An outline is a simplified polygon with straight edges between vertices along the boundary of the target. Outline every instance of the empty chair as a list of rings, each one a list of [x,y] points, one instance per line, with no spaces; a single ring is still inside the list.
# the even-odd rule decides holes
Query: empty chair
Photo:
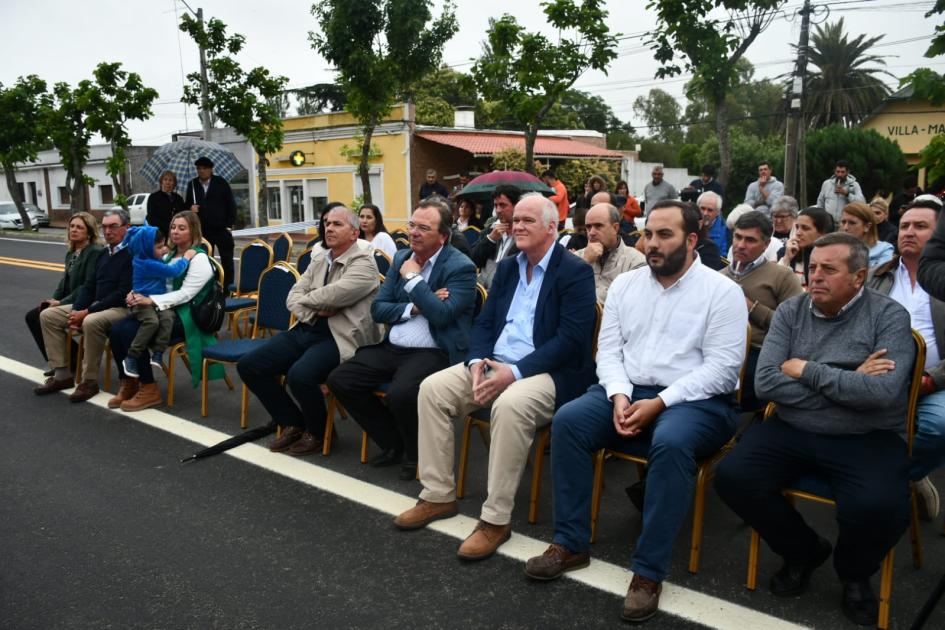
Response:
[[[288,262],[290,257],[293,243],[291,236],[287,233],[283,232],[274,240],[272,245],[273,257],[273,263],[281,261]]]

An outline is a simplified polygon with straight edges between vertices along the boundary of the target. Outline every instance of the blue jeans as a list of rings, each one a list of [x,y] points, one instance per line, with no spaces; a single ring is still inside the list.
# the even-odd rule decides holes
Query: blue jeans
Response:
[[[917,408],[916,433],[914,437],[910,475],[910,480],[918,480],[945,464],[945,389],[930,394],[920,399]]]
[[[643,530],[637,542],[631,568],[634,572],[658,582],[665,578],[671,558],[673,543],[689,511],[695,483],[696,460],[712,455],[731,438],[736,428],[737,414],[729,394],[701,401],[677,404],[663,411],[644,432],[632,439],[619,436],[613,424],[613,406],[601,385],[594,385],[581,397],[561,407],[553,418],[551,455],[554,490],[555,542],[575,553],[588,551],[590,534],[590,508],[593,480],[592,455],[602,447],[647,456],[649,461],[643,515]],[[656,397],[663,388],[635,386],[631,401]]]

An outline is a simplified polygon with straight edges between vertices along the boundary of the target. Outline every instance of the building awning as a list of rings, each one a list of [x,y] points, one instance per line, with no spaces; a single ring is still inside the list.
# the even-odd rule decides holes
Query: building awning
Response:
[[[416,135],[430,141],[464,150],[476,157],[489,157],[498,152],[511,148],[515,148],[523,152],[525,147],[524,136],[519,134],[497,133],[420,131]],[[540,136],[536,139],[534,150],[535,156],[543,158],[578,158],[623,159],[623,154],[617,151],[610,150],[568,138]]]

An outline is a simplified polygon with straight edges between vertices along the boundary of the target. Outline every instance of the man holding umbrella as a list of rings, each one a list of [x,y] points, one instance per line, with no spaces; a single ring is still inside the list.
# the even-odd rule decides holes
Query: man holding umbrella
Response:
[[[191,180],[186,190],[185,202],[190,204],[190,209],[199,216],[204,237],[210,242],[219,254],[224,273],[224,286],[228,287],[234,280],[234,241],[230,232],[236,220],[236,204],[231,188],[224,178],[213,174],[213,163],[208,157],[202,156],[194,162],[198,176]]]

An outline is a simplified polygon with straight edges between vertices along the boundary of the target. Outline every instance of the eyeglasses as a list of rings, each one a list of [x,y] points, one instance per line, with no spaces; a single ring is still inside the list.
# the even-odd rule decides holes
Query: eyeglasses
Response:
[[[783,220],[788,219],[792,217],[792,215],[788,214],[776,214],[771,217],[775,220]]]

